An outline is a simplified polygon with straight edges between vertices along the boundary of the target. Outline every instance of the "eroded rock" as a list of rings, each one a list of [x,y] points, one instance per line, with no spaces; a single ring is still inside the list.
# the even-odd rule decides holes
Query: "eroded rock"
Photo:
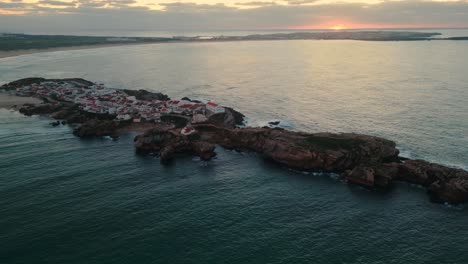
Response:
[[[93,119],[86,122],[75,128],[73,132],[74,135],[82,138],[87,137],[96,137],[111,136],[115,135],[117,130],[119,127],[119,123],[115,121]]]

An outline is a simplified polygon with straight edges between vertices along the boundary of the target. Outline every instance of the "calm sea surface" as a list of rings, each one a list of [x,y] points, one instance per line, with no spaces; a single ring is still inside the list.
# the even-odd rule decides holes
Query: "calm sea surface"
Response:
[[[117,141],[105,139],[81,140],[74,137],[67,126],[52,128],[46,118],[23,116],[15,112],[0,109],[0,263],[349,263],[468,263],[468,211],[466,207],[431,204],[423,189],[400,183],[392,191],[382,194],[343,184],[333,175],[303,174],[274,165],[253,154],[244,154],[218,149],[218,158],[206,164],[190,156],[180,157],[172,166],[162,166],[156,158],[135,155],[133,147],[133,134],[125,135]],[[0,83],[31,76],[62,78],[80,77],[118,88],[145,89],[164,92],[174,98],[188,97],[214,100],[224,105],[233,106],[248,116],[248,125],[262,125],[278,119],[286,129],[309,131],[356,132],[381,136],[396,141],[404,155],[468,169],[468,42],[432,41],[418,42],[304,41],[263,41],[257,42],[161,44],[43,53],[0,59]]]

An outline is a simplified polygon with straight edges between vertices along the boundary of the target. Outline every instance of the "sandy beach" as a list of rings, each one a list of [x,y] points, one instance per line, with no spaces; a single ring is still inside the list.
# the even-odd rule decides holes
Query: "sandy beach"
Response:
[[[41,103],[41,100],[37,98],[31,97],[22,97],[13,95],[6,92],[0,92],[0,108],[13,109],[18,109],[23,105],[28,103],[31,104],[37,104]]]
[[[40,53],[59,51],[81,50],[90,49],[102,48],[120,46],[141,45],[145,45],[158,44],[160,43],[120,43],[116,44],[109,44],[87,45],[79,46],[61,47],[45,49],[27,49],[7,51],[0,51],[0,59],[3,58],[12,57],[29,54]]]

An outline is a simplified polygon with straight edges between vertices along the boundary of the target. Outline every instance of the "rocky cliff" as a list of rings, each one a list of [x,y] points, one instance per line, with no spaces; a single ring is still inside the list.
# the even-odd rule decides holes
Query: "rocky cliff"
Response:
[[[152,129],[135,138],[135,148],[141,152],[159,152],[162,163],[174,158],[175,153],[189,153],[200,156],[204,160],[208,160],[215,156],[214,149],[215,144],[223,147],[240,151],[250,151],[258,153],[275,162],[294,169],[341,173],[346,182],[376,189],[387,189],[391,187],[394,181],[402,181],[421,185],[427,188],[432,201],[437,202],[462,203],[468,201],[468,172],[418,160],[409,160],[402,162],[398,156],[399,152],[394,142],[382,138],[357,134],[307,133],[295,132],[277,128],[238,128],[232,129],[219,127],[211,124],[194,125],[197,132],[188,136],[181,135],[179,130],[170,130]]]

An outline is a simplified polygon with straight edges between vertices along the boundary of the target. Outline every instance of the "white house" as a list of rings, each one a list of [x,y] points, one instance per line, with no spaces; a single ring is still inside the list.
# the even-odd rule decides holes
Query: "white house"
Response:
[[[130,120],[131,118],[132,117],[128,114],[119,114],[117,117],[118,119],[123,120]]]
[[[194,124],[198,123],[202,123],[208,121],[207,117],[201,114],[197,114],[193,115],[192,119],[192,123]]]
[[[223,113],[225,112],[225,108],[221,106],[220,106],[217,104],[212,102],[208,102],[206,105],[206,109],[214,113]]]

